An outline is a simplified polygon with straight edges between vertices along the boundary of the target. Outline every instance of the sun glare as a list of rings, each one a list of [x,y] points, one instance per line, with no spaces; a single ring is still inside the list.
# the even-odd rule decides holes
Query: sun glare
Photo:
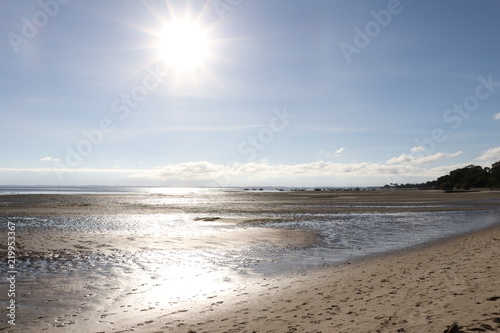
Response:
[[[152,66],[162,73],[162,77],[168,82],[168,94],[175,96],[201,96],[204,92],[203,88],[212,85],[216,80],[216,76],[213,71],[215,67],[223,58],[219,53],[221,41],[217,36],[216,24],[211,20],[212,7],[209,2],[173,1],[166,0],[164,5],[157,6],[148,2],[146,8],[150,15],[144,23],[132,25],[144,33],[144,44],[139,47],[146,50],[149,57],[145,63],[141,65],[142,69]]]
[[[161,38],[160,45],[161,58],[165,63],[166,65],[175,69],[192,69],[202,64],[207,52],[207,40],[203,30],[193,22],[185,21],[177,21],[166,26],[164,33]]]

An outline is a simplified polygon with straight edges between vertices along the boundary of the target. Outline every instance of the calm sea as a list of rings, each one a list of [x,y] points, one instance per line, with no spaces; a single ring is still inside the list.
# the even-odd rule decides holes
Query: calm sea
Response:
[[[185,187],[154,187],[132,186],[47,186],[42,185],[38,186],[0,186],[0,195],[3,194],[65,194],[69,193],[74,194],[105,194],[136,193],[169,194],[196,193],[241,190],[240,188],[207,188]]]

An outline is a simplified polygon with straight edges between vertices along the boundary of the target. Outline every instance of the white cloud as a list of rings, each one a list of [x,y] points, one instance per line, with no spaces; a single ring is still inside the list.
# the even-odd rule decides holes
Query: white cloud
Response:
[[[188,162],[176,164],[172,164],[152,169],[129,169],[129,177],[154,179],[161,180],[203,180],[209,178],[213,174],[218,174],[224,172],[224,165],[216,164],[204,161],[197,162]]]
[[[404,153],[398,157],[394,157],[386,161],[387,164],[408,163],[415,163],[413,162],[416,158],[416,156]]]
[[[338,149],[334,152],[337,154],[339,154],[345,151],[346,148],[344,147],[342,147]]]
[[[59,162],[60,160],[59,158],[55,158],[48,156],[46,157],[44,157],[39,160],[42,161],[48,161]]]
[[[386,161],[387,164],[397,164],[401,163],[420,164],[436,162],[442,160],[452,158],[461,155],[464,151],[460,151],[455,153],[443,153],[439,152],[432,155],[424,156],[413,155],[404,153],[397,157],[392,158]]]
[[[342,155],[340,154],[346,150],[346,147],[341,147],[333,152],[325,150],[321,150],[319,153],[320,156],[333,157],[338,157]]]
[[[500,120],[500,113],[498,113],[492,117],[494,118],[492,119],[496,120]]]
[[[497,160],[500,160],[500,147],[495,147],[497,148],[491,148],[486,151],[482,152],[482,153],[478,158],[477,156],[476,160],[483,161],[491,161],[493,162]]]
[[[416,146],[417,147],[412,147],[411,150],[411,152],[422,152],[426,150],[422,147]]]

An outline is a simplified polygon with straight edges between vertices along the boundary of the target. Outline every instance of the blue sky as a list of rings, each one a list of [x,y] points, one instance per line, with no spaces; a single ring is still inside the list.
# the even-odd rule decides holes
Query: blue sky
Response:
[[[40,0],[36,1],[0,1],[1,66],[0,87],[0,184],[37,185],[161,185],[224,186],[255,185],[322,186],[379,185],[432,180],[456,168],[472,164],[487,166],[500,159],[500,69],[499,65],[500,1],[292,1],[220,0],[208,1]],[[171,23],[181,20],[197,27],[203,47],[182,56],[186,59],[197,57],[196,63],[183,66],[169,58],[165,33]]]

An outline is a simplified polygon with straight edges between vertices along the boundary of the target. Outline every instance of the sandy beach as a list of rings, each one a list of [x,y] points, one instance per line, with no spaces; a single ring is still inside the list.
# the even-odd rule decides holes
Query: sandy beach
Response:
[[[443,332],[456,321],[459,328],[454,332],[500,332],[500,228],[498,224],[485,230],[454,237],[399,251],[367,257],[339,265],[328,265],[291,273],[263,274],[252,273],[234,274],[234,268],[224,266],[207,272],[198,270],[201,261],[182,263],[188,256],[180,258],[177,284],[169,286],[174,270],[161,267],[161,255],[169,256],[173,253],[189,253],[215,255],[227,248],[253,251],[261,246],[282,249],[277,255],[314,246],[321,241],[321,236],[309,230],[268,228],[265,223],[287,221],[271,217],[276,212],[285,209],[294,212],[341,212],[428,211],[485,210],[498,208],[500,196],[499,192],[445,194],[438,192],[405,191],[401,192],[353,193],[231,193],[228,200],[216,207],[207,199],[184,205],[170,204],[166,197],[150,196],[138,200],[138,196],[88,195],[27,195],[4,197],[0,202],[11,202],[1,207],[0,216],[71,216],[75,218],[97,213],[105,217],[113,217],[117,214],[134,214],[141,222],[141,215],[150,219],[164,212],[188,214],[190,220],[215,226],[205,233],[169,235],[153,232],[146,234],[130,232],[105,233],[56,228],[41,228],[35,223],[17,231],[18,259],[26,264],[17,281],[17,324],[13,326],[2,320],[0,332],[13,332],[228,332]],[[142,265],[130,265],[125,259],[139,254]],[[257,206],[264,215],[241,217],[255,211]],[[39,269],[46,272],[43,279],[37,278]],[[7,285],[2,283],[2,293],[6,294]],[[7,318],[4,306],[0,314]]]

